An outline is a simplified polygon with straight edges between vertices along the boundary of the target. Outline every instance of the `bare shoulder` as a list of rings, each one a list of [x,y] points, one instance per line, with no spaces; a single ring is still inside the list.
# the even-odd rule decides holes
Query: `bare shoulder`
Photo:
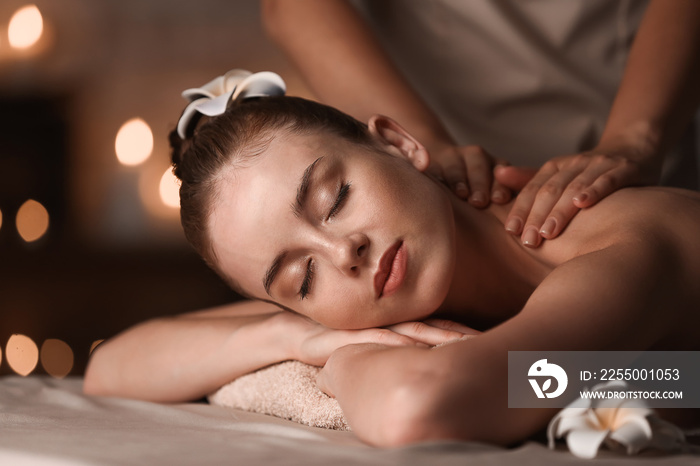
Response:
[[[604,249],[618,243],[635,243],[643,247],[659,248],[663,245],[675,250],[682,256],[695,259],[698,274],[700,274],[700,243],[697,239],[700,235],[700,193],[686,190],[660,187],[647,187],[623,189],[611,195],[593,207],[580,211],[561,235],[555,240],[545,241],[541,249],[542,258],[556,266],[581,255]]]
[[[696,312],[700,304],[700,291],[696,289],[700,274],[700,194],[682,190],[662,188],[642,188],[621,190],[595,206],[579,213],[561,237],[543,244],[540,257],[551,263],[553,270],[533,295],[531,303],[541,305],[538,301],[549,302],[554,294],[563,294],[562,304],[570,300],[574,292],[586,285],[589,289],[576,299],[583,304],[590,295],[592,300],[588,305],[603,309],[609,307],[600,320],[616,315],[621,316],[621,322],[651,322],[650,332],[663,326],[669,327],[655,344],[667,349],[695,348],[700,338],[700,313]],[[581,314],[590,317],[589,311]]]

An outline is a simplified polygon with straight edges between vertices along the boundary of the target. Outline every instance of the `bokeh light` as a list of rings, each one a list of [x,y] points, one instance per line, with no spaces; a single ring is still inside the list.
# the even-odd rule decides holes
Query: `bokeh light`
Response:
[[[139,165],[149,158],[153,150],[153,134],[148,124],[143,120],[139,118],[133,118],[122,125],[117,134],[115,142],[115,149],[118,160],[123,164],[129,166]]]
[[[38,348],[32,339],[24,335],[18,334],[13,334],[8,340],[5,353],[8,364],[17,374],[24,376],[29,375],[35,368],[38,362],[39,356]]]
[[[10,21],[8,28],[8,37],[10,45],[14,48],[19,49],[25,49],[32,46],[40,39],[43,32],[43,21],[42,16],[38,8],[34,5],[28,5],[21,8],[15,12]]]
[[[40,356],[41,363],[45,371],[50,375],[57,378],[62,378],[69,374],[73,367],[74,361],[74,355],[72,350],[68,344],[61,340],[57,339],[46,339],[41,347]]]
[[[174,208],[179,208],[180,206],[179,190],[180,186],[180,182],[173,173],[171,168],[168,168],[164,173],[160,180],[159,191],[161,200],[166,206]]]
[[[49,224],[49,215],[45,207],[40,203],[29,198],[19,209],[16,218],[16,224],[17,230],[21,237],[27,242],[35,241],[42,237],[47,231]]]
[[[0,209],[0,230],[2,227],[2,221],[3,215],[2,217],[2,212]]]

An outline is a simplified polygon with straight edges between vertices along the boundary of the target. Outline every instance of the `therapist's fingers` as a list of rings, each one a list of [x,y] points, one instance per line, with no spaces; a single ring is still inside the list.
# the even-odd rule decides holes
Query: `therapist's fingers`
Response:
[[[470,194],[468,199],[470,203],[476,207],[482,208],[488,206],[490,202],[492,194],[492,187],[494,179],[493,170],[495,160],[486,150],[479,146],[473,145],[469,146],[464,146],[460,148],[467,170],[467,175],[469,186]]]
[[[535,198],[521,235],[521,240],[524,245],[530,247],[537,247],[541,243],[543,230],[548,233],[549,238],[553,237],[552,232],[560,230],[579,210],[573,203],[574,193],[580,192],[582,185],[573,182],[578,174],[571,170],[564,170],[555,174],[541,186]],[[556,213],[555,217],[552,212]]]
[[[587,207],[623,186],[623,175],[616,169],[609,169],[613,165],[605,163],[593,163],[586,166],[568,185],[559,199],[548,213],[546,205],[534,206],[531,214],[533,226],[541,224],[539,233],[546,239],[552,239],[558,236],[580,210],[581,206],[579,198],[594,200],[592,204],[583,204]],[[595,192],[596,194],[589,199],[588,195],[582,196],[584,192]],[[576,173],[577,166],[571,173]],[[527,224],[531,222],[529,217]],[[542,220],[546,215],[546,220]]]
[[[601,174],[587,187],[574,196],[574,202],[578,208],[586,208],[595,204],[615,191],[624,187],[639,184],[645,184],[645,182],[653,182],[656,180],[644,180],[642,176],[642,170],[640,164],[624,159],[620,159],[616,161],[615,166]]]
[[[528,217],[542,186],[555,175],[560,170],[554,161],[548,161],[533,177],[522,189],[517,196],[505,222],[505,227],[508,232],[515,235],[521,235],[524,230],[525,222]]]
[[[559,235],[575,215],[579,212],[580,208],[575,205],[573,201],[573,193],[578,191],[575,187],[565,191],[552,207],[551,204],[552,198],[540,203],[536,202],[527,221],[522,234],[521,239],[524,245],[532,247],[537,247],[541,242],[540,238],[552,239]]]
[[[500,170],[508,166],[508,162],[502,159],[496,159],[496,165],[493,171],[493,180],[491,188],[491,201],[497,204],[506,204],[511,200],[513,192],[509,187],[499,181],[496,174]]]
[[[553,159],[552,163],[556,166],[556,170],[552,169],[545,174],[552,174],[540,187],[534,198],[520,238],[526,246],[537,247],[541,241],[539,237],[552,239],[559,235],[581,208],[589,206],[618,189],[636,181],[634,167],[626,159],[611,157],[601,154],[587,153]],[[593,201],[582,205],[582,200]]]
[[[466,166],[457,146],[452,144],[448,145],[444,145],[439,148],[435,148],[431,150],[431,158],[428,172],[442,182],[458,196],[463,199],[467,199],[469,195],[469,189],[467,181]]]
[[[462,199],[468,199],[470,194],[470,186],[467,180],[467,168],[465,163],[458,150],[453,151],[454,158],[447,159],[443,159],[442,168],[443,177],[447,185],[456,195]]]

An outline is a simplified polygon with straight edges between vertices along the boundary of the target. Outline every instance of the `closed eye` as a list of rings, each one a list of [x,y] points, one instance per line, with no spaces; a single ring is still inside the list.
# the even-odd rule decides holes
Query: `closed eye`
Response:
[[[332,219],[339,211],[342,207],[347,198],[351,184],[348,182],[342,184],[335,201],[328,214],[327,219],[328,220]]]
[[[311,285],[313,279],[314,273],[314,266],[313,259],[310,258],[307,263],[307,268],[306,273],[299,292],[300,299],[303,300],[307,297],[310,291]]]

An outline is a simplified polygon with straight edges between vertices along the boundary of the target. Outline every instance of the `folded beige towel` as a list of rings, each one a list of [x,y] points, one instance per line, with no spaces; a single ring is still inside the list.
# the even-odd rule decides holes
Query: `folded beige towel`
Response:
[[[311,426],[341,430],[350,430],[337,400],[323,393],[316,385],[316,377],[321,369],[298,361],[285,361],[243,376],[222,387],[208,398],[211,404],[237,408],[284,418]]]
[[[336,399],[329,397],[316,386],[316,378],[321,369],[298,361],[287,361],[276,364],[241,377],[224,386],[207,398],[211,404],[236,408],[280,417],[311,426],[340,430],[351,430]],[[438,345],[438,347],[475,337],[475,335],[465,335],[464,337]]]

